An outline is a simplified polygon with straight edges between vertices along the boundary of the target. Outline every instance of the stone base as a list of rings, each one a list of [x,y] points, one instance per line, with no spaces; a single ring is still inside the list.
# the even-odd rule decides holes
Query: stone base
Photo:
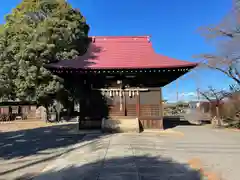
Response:
[[[139,121],[137,118],[130,118],[126,119],[116,118],[112,118],[110,119],[103,119],[102,122],[102,131],[105,132],[117,133],[124,132],[135,132],[139,133],[140,132]]]
[[[86,119],[82,122],[81,123],[79,127],[79,129],[101,129],[101,120],[99,119]]]

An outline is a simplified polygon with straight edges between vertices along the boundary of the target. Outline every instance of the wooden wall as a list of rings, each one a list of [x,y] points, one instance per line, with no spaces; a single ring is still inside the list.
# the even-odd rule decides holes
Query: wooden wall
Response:
[[[163,109],[161,102],[162,98],[161,97],[161,89],[159,88],[152,88],[148,91],[139,93],[139,96],[129,97],[127,93],[123,99],[122,111],[120,111],[120,106],[119,97],[112,98],[111,103],[109,106],[109,116],[133,117],[134,118],[138,117],[140,120],[141,118],[140,122],[144,129],[148,128],[157,129],[162,129],[163,115],[162,109]]]
[[[140,127],[143,129],[163,129],[163,119],[160,117],[140,117],[139,119],[140,123]]]

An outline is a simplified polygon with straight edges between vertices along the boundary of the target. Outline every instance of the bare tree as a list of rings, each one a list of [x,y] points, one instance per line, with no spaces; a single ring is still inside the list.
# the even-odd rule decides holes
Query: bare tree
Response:
[[[224,107],[223,117],[225,122],[227,122],[230,127],[239,128],[240,128],[240,86],[236,84],[232,85],[230,85],[230,89],[228,97],[227,102],[225,102]]]
[[[236,0],[234,3],[234,8],[219,24],[211,26],[200,28],[201,34],[208,40],[215,40],[217,47],[217,51],[215,54],[207,53],[201,54],[194,57],[200,59],[200,67],[207,67],[218,71],[224,74],[236,82],[240,87],[240,49],[239,51],[240,43],[240,0]]]
[[[201,91],[198,89],[199,94],[205,99],[209,102],[209,113],[211,114],[212,118],[211,122],[212,122],[213,125],[220,126],[223,124],[222,119],[220,114],[220,110],[219,110],[224,98],[229,97],[231,93],[223,90],[217,90],[212,87],[209,87],[208,90],[204,91]]]

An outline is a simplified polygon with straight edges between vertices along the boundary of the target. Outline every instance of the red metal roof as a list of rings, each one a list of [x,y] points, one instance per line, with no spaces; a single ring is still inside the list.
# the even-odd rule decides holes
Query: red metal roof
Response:
[[[81,56],[74,60],[66,60],[60,61],[49,66],[56,67],[60,67],[81,68],[85,69],[89,68],[94,69],[124,69],[147,68],[166,68],[189,67],[194,67],[198,64],[190,62],[178,60],[165,56],[155,53],[149,36],[95,36],[97,37],[92,37],[92,41],[89,46],[87,53]]]

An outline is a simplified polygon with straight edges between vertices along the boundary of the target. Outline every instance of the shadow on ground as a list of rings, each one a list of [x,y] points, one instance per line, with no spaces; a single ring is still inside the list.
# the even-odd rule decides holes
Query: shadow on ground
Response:
[[[15,131],[11,132],[0,132],[0,158],[7,159],[18,158],[22,158],[26,156],[30,156],[32,155],[45,153],[41,151],[49,150],[53,150],[53,149],[66,147],[77,143],[81,141],[84,136],[83,134],[70,134],[69,131],[74,129],[77,124],[66,124],[64,125],[58,125],[54,126],[37,128],[33,129]]]
[[[204,113],[200,111],[196,110],[194,110],[190,109],[189,111],[188,109],[186,113],[179,114],[178,116],[165,116],[163,119],[163,124],[165,128],[165,129],[177,127],[175,126],[197,126],[201,125],[210,124],[211,122],[211,117],[208,113]]]
[[[185,121],[180,120],[180,117],[176,117],[172,116],[174,117],[168,116],[170,117],[164,117],[163,120],[163,125],[164,129],[168,129],[173,128],[179,126],[199,126],[198,124],[194,124],[189,122],[190,121],[184,120]]]
[[[119,179],[124,180],[158,180],[156,179],[167,180],[169,179],[174,180],[201,180],[201,174],[197,171],[190,168],[189,166],[175,162],[171,159],[150,157],[146,156],[129,156],[131,157],[120,158],[116,158],[94,162],[82,165],[77,166],[59,167],[59,170],[52,170],[38,175],[33,178],[33,174],[27,174],[14,180],[24,180],[28,179],[41,180],[61,180],[65,179],[78,180],[92,180],[96,179],[103,180],[115,180]]]

